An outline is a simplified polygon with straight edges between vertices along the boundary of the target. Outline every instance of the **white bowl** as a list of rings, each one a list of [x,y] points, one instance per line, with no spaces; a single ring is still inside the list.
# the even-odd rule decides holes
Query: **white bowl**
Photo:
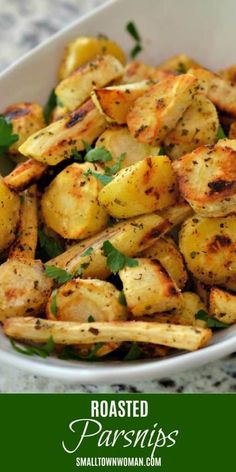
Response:
[[[235,23],[236,5],[233,0],[199,0],[194,2],[187,0],[116,0],[106,4],[57,34],[51,39],[31,52],[0,75],[1,109],[15,101],[26,100],[35,100],[44,103],[56,81],[56,76],[64,45],[78,35],[103,33],[118,41],[128,53],[134,43],[125,30],[126,23],[131,20],[136,23],[143,39],[144,49],[139,58],[151,64],[156,64],[174,54],[185,52],[201,63],[215,70],[234,63],[236,59],[233,46],[236,35]],[[190,353],[184,353],[158,360],[126,362],[106,362],[94,363],[63,361],[53,357],[43,360],[39,358],[29,358],[14,351],[6,337],[0,333],[0,360],[5,363],[37,374],[72,382],[91,383],[117,383],[169,375],[178,371],[195,367],[224,356],[236,350],[236,326],[215,334],[210,345],[202,350]]]

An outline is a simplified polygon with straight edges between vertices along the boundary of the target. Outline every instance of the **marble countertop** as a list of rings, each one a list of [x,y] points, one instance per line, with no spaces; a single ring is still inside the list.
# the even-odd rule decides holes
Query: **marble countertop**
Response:
[[[121,384],[118,378],[116,384],[109,386],[105,386],[70,384],[64,384],[60,381],[51,380],[25,373],[14,368],[0,366],[0,392],[88,392],[118,392],[122,393],[129,392],[207,392],[221,393],[226,392],[236,392],[236,354],[227,358],[207,365],[203,367],[170,377],[157,380],[133,383],[128,385]],[[0,0],[0,45],[0,71],[30,49],[81,15],[98,5],[102,4],[105,0],[12,0],[8,2],[4,0]]]

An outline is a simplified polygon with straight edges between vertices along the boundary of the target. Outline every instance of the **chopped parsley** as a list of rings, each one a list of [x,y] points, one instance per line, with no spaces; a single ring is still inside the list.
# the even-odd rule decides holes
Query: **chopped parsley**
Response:
[[[89,169],[83,174],[86,178],[90,175],[94,176],[96,178],[100,181],[105,185],[109,183],[113,180],[112,177],[107,175],[96,172],[91,169]]]
[[[59,255],[64,251],[62,245],[55,239],[46,235],[43,229],[39,228],[39,244],[40,248],[44,250],[49,258],[53,258],[58,256]]]
[[[195,318],[206,322],[208,327],[211,328],[226,328],[230,326],[229,324],[222,322],[214,318],[209,316],[204,310],[200,310],[195,314]]]
[[[50,309],[52,313],[56,318],[57,314],[57,290],[54,290],[52,293],[51,303],[50,305]]]
[[[135,58],[142,50],[143,49],[142,44],[142,40],[137,28],[137,27],[133,21],[131,21],[127,23],[126,28],[127,31],[135,41],[135,44],[130,54],[131,58]]]
[[[221,125],[219,125],[217,132],[217,140],[223,139],[227,137]]]
[[[81,255],[82,257],[86,256],[91,255],[94,249],[92,248],[94,247],[90,247],[86,249]]]
[[[118,172],[121,168],[121,164],[124,159],[125,159],[126,155],[126,153],[122,153],[117,159],[115,163],[110,167],[105,167],[105,171],[106,175],[111,176],[112,176]]]
[[[62,284],[66,283],[71,280],[72,280],[73,276],[73,275],[69,273],[65,270],[55,266],[47,265],[45,267],[45,272],[47,276],[51,278],[59,284],[61,285]]]
[[[124,306],[127,306],[126,298],[125,297],[123,289],[122,292],[121,290],[118,298],[119,303]]]
[[[177,71],[180,75],[181,74],[185,74],[187,71],[187,69],[184,63],[181,62],[178,64]]]
[[[50,337],[47,342],[47,343],[42,346],[38,347],[34,346],[22,346],[18,343],[17,343],[12,339],[10,339],[11,344],[14,349],[18,352],[25,355],[30,356],[36,355],[42,358],[46,358],[49,354],[53,352],[55,348],[55,344],[53,339],[54,338]]]
[[[107,266],[111,271],[111,272],[115,274],[117,273],[126,266],[131,267],[139,266],[138,265],[138,261],[123,254],[118,250],[114,247],[110,241],[106,240],[104,242],[102,247],[104,255],[107,257]]]
[[[165,150],[163,146],[160,146],[160,149],[158,155],[160,156],[165,155]]]
[[[52,89],[47,102],[44,108],[44,118],[47,125],[50,123],[51,119],[52,113],[54,109],[57,105],[57,97],[55,93],[55,89]]]
[[[88,320],[86,321],[90,322],[88,323],[95,322],[95,320],[93,316],[91,314],[88,318]]]
[[[107,162],[112,160],[112,156],[110,152],[103,146],[97,148],[91,149],[86,153],[85,157],[85,161],[90,162]]]
[[[78,148],[73,148],[71,152],[71,153],[70,157],[76,161],[81,163],[82,161],[83,163],[83,158],[81,153],[76,149]]]
[[[7,120],[4,116],[0,116],[0,156],[2,156],[8,149],[12,144],[16,142],[19,138],[18,134],[13,134],[13,126],[11,122]]]
[[[134,342],[131,346],[128,352],[125,356],[123,360],[125,361],[129,361],[139,359],[141,357],[142,353],[142,351],[140,347]]]

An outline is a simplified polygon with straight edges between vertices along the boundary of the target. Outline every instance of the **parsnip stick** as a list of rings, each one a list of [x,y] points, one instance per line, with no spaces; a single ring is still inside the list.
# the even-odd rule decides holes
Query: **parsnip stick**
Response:
[[[66,269],[70,272],[75,272],[80,266],[85,264],[83,272],[83,277],[87,277],[103,279],[107,278],[110,272],[107,266],[105,257],[102,250],[103,242],[108,240],[122,253],[130,257],[135,255],[142,250],[152,245],[159,236],[163,234],[171,228],[170,223],[159,215],[154,213],[130,219],[127,221],[119,223],[101,232],[95,236],[73,246],[65,252],[49,262],[50,265],[54,265]],[[93,249],[90,255],[83,255],[88,247]]]
[[[147,322],[105,322],[83,323],[44,320],[39,318],[36,319],[31,317],[23,318],[18,318],[14,318],[6,319],[4,325],[4,331],[7,336],[17,339],[28,341],[43,343],[47,342],[49,337],[53,337],[54,343],[59,344],[70,345],[83,343],[88,344],[96,342],[121,342],[128,341],[158,344],[175,348],[193,351],[206,345],[212,334],[211,330],[197,327],[186,326],[163,323]]]
[[[37,211],[37,189],[35,185],[24,192],[22,196],[23,200],[21,206],[20,226],[19,227],[18,236],[10,251],[9,258],[24,257],[24,259],[34,259],[36,249],[37,241],[37,228],[38,224]]]
[[[18,166],[8,175],[4,179],[7,186],[11,189],[17,192],[23,190],[33,183],[37,181],[43,174],[47,170],[47,166],[33,159],[29,159]]]

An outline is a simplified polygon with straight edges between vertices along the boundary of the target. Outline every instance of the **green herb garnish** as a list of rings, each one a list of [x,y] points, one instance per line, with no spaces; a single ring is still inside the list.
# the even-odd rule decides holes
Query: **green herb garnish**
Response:
[[[87,256],[92,254],[93,250],[94,250],[93,247],[90,247],[86,249],[81,255],[81,257]]]
[[[10,339],[11,344],[14,349],[18,352],[25,355],[30,356],[36,355],[42,358],[46,358],[49,354],[53,352],[55,348],[55,344],[53,339],[54,338],[50,337],[47,343],[42,346],[38,347],[32,346],[22,346],[17,343],[12,339]]]
[[[123,360],[125,361],[129,361],[139,359],[141,357],[142,351],[139,346],[135,343],[132,343],[132,344],[128,352],[124,358]]]
[[[110,152],[103,146],[104,147],[100,147],[92,149],[91,149],[86,153],[85,157],[85,161],[90,162],[107,162],[112,160],[112,156]]]
[[[95,320],[93,316],[91,314],[88,318],[88,320],[86,321],[90,322],[88,323],[95,322]]]
[[[127,306],[126,298],[125,297],[123,289],[122,292],[121,290],[118,298],[119,303],[124,306]]]
[[[54,316],[57,317],[57,290],[54,290],[52,293],[50,308],[51,311]]]
[[[76,161],[81,163],[82,161],[83,163],[83,158],[81,153],[75,148],[74,147],[71,151],[71,153],[70,158],[74,159]]]
[[[185,74],[187,71],[185,64],[180,62],[178,65],[177,72],[180,74]]]
[[[111,242],[107,240],[108,241],[104,241],[102,248],[105,256],[107,257],[107,266],[111,271],[111,272],[115,274],[117,273],[126,266],[131,267],[139,266],[138,265],[138,261],[123,254],[113,246]]]
[[[230,326],[229,324],[222,322],[214,318],[209,316],[204,310],[200,310],[195,314],[195,318],[206,322],[208,327],[211,328],[226,328]]]
[[[227,137],[221,125],[219,125],[217,132],[217,140],[223,139]]]
[[[158,155],[160,156],[165,155],[165,150],[163,146],[160,146],[160,149]]]
[[[2,156],[8,149],[12,144],[16,142],[19,138],[18,134],[13,134],[13,126],[11,122],[7,120],[4,116],[0,116],[0,156]]]
[[[49,265],[45,265],[45,274],[49,277],[56,281],[59,285],[64,284],[73,279],[73,275],[69,273],[65,270],[58,267]]]
[[[62,246],[58,241],[51,237],[47,236],[43,230],[44,229],[39,229],[39,244],[40,248],[44,250],[49,258],[53,258],[58,256],[59,255],[64,251]]]
[[[65,346],[60,353],[58,357],[61,359],[65,359],[82,360],[86,360],[90,361],[97,360],[96,354],[99,349],[105,344],[103,343],[96,343],[92,350],[91,351],[87,356],[82,356],[72,347],[74,346]]]
[[[117,159],[115,163],[110,167],[105,167],[105,174],[109,176],[112,176],[118,172],[121,168],[121,164],[124,159],[125,159],[126,155],[126,153],[122,153]]]
[[[105,185],[109,183],[113,180],[112,177],[108,176],[104,174],[98,173],[91,170],[93,169],[89,169],[83,174],[86,178],[90,175],[94,176],[96,178],[100,181]]]
[[[127,32],[130,34],[136,43],[132,50],[130,54],[132,58],[135,58],[142,50],[142,42],[141,37],[136,26],[134,22],[131,21],[127,23],[126,28]]]
[[[54,109],[57,105],[57,97],[55,93],[55,89],[53,89],[50,94],[47,102],[44,108],[44,118],[47,125],[49,124],[51,119],[52,113]]]

